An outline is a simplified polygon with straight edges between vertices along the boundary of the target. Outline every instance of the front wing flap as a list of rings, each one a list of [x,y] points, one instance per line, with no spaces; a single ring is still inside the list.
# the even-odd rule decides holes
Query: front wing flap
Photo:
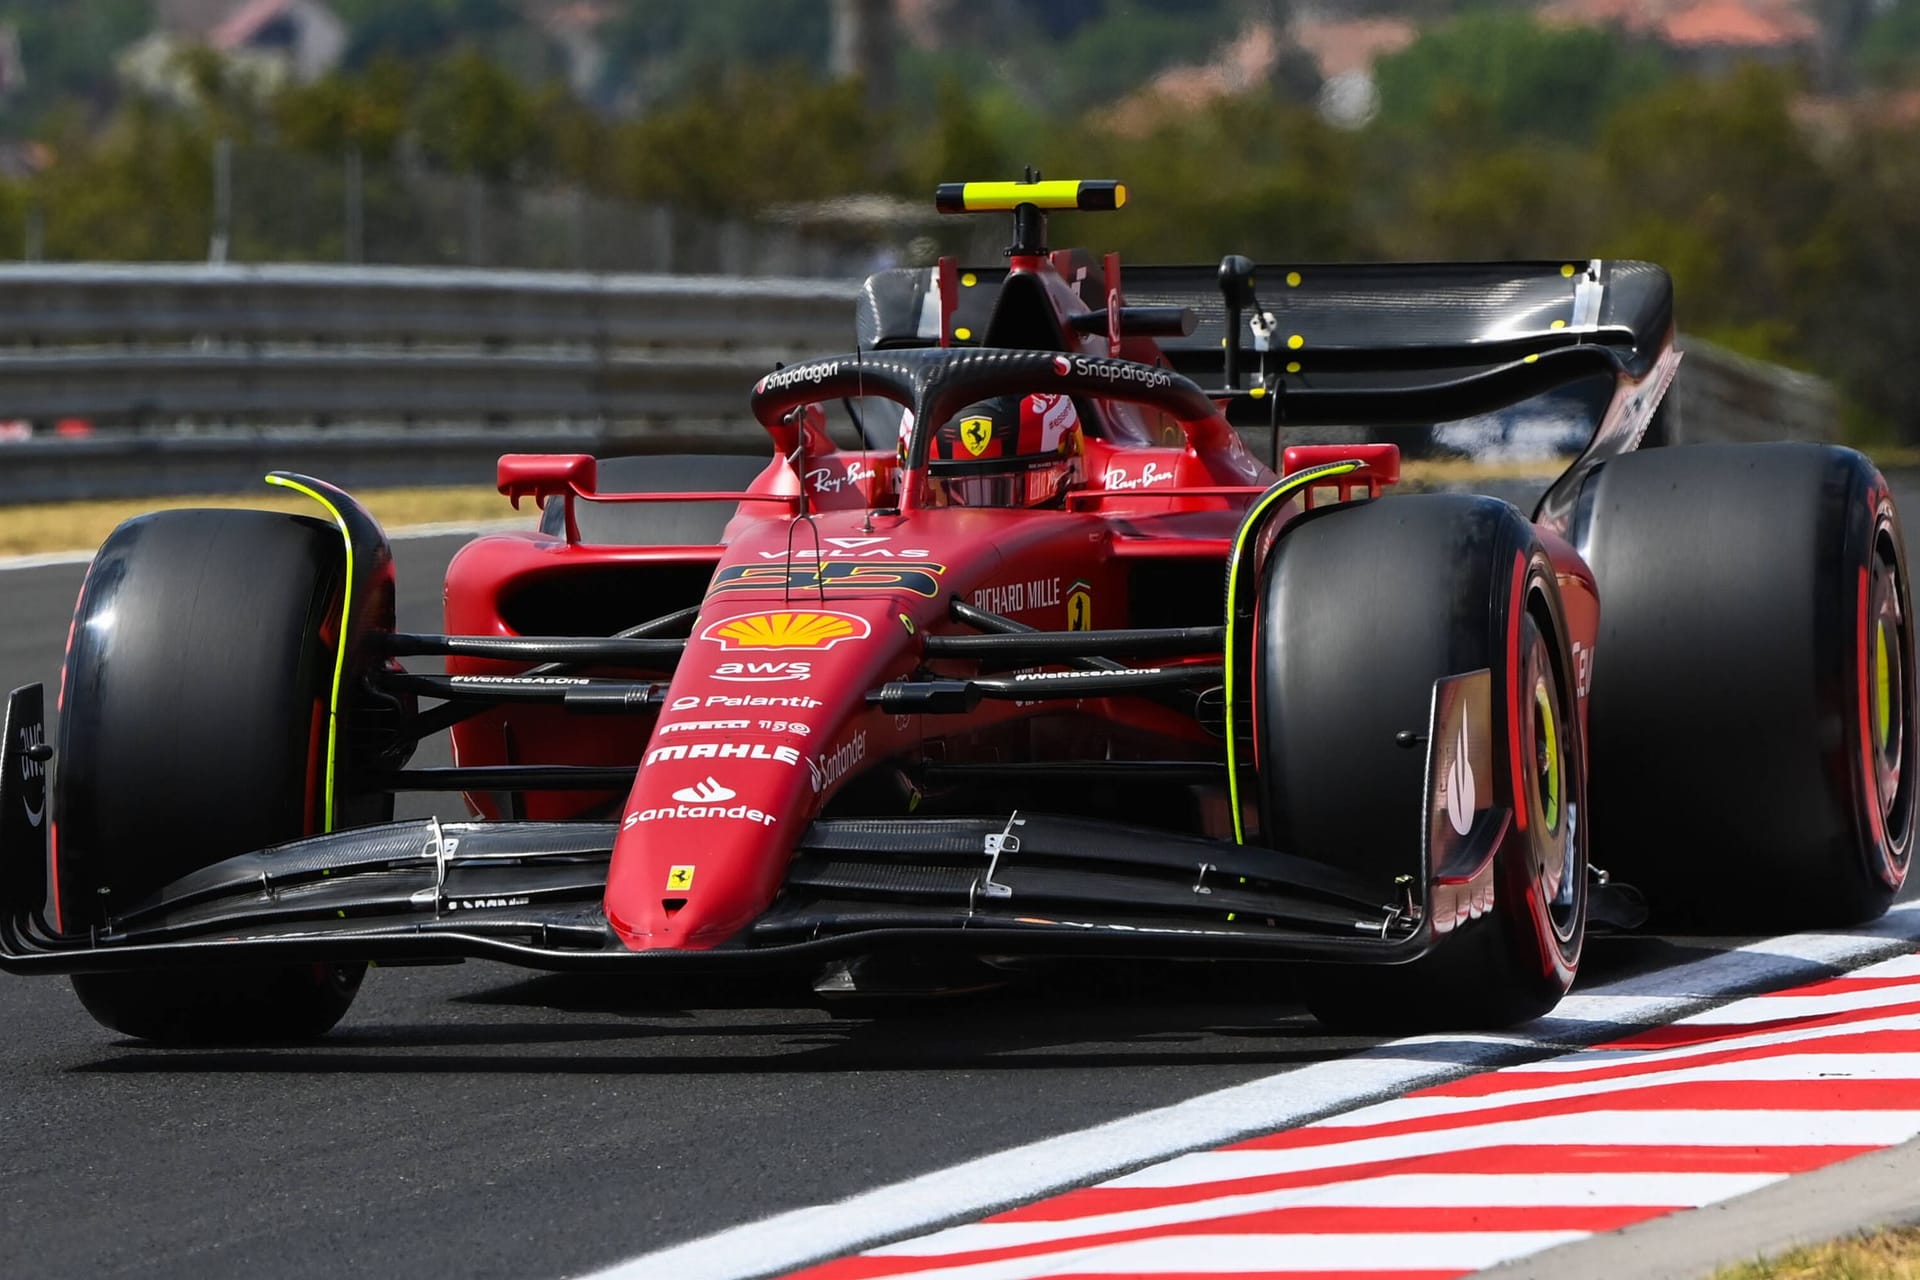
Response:
[[[0,968],[21,972],[107,971],[240,959],[417,961],[488,958],[550,970],[613,970],[664,964],[692,968],[768,967],[901,948],[1002,955],[1113,955],[1393,961],[1413,958],[1431,942],[1421,919],[1323,867],[1297,866],[1271,851],[1074,819],[1036,816],[1030,819],[841,820],[817,822],[792,860],[786,887],[771,908],[736,939],[713,951],[627,950],[612,933],[600,908],[616,828],[612,823],[396,823],[326,834],[225,860],[176,881],[85,938],[56,935],[44,925],[38,903],[10,897],[0,918]],[[0,850],[10,873],[30,848]],[[1001,837],[998,859],[987,852],[989,837]]]

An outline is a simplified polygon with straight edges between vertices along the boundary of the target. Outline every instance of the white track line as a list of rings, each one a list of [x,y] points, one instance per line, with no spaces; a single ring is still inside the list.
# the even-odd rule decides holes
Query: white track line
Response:
[[[1518,1033],[1501,1036],[1419,1037],[1378,1046],[1339,1060],[1321,1062],[1080,1131],[995,1153],[830,1204],[791,1211],[638,1257],[597,1274],[601,1280],[740,1280],[790,1271],[800,1266],[960,1222],[1187,1153],[1299,1124],[1537,1054],[1544,1045],[1598,1043],[1634,1026],[1664,1023],[1742,992],[1811,979],[1824,969],[1855,967],[1903,953],[1920,935],[1920,903],[1904,903],[1873,925],[1854,932],[1789,935],[1755,942],[1700,960],[1602,986],[1566,999],[1553,1014]],[[1886,1122],[1860,1121],[1878,1134]],[[1103,1257],[1100,1269],[1118,1269]]]
[[[391,542],[449,536],[468,535],[533,527],[525,517],[504,520],[436,522],[397,527],[386,531]],[[92,550],[72,550],[55,552],[0,557],[0,572],[88,564],[96,553]]]
[[[1920,1111],[1644,1110],[1626,1109],[1552,1115],[1526,1120],[1474,1124],[1388,1137],[1351,1139],[1337,1144],[1275,1150],[1212,1150],[1184,1155],[1102,1184],[1115,1189],[1188,1187],[1499,1146],[1562,1145],[1669,1148],[1675,1146],[1748,1148],[1755,1145],[1755,1134],[1766,1134],[1768,1146],[1889,1146],[1920,1134]]]
[[[1202,1258],[1206,1272],[1227,1274],[1245,1272],[1402,1270],[1414,1259],[1420,1270],[1475,1270],[1587,1237],[1584,1231],[1464,1231],[1365,1235],[1232,1234],[1161,1237],[907,1273],[920,1280],[1032,1280],[1052,1276],[1109,1276],[1190,1273]]]
[[[1205,1200],[1055,1220],[971,1223],[869,1250],[870,1255],[928,1258],[1021,1246],[1292,1208],[1535,1208],[1628,1206],[1697,1207],[1751,1192],[1784,1179],[1775,1173],[1631,1173],[1547,1174],[1410,1174],[1379,1176],[1297,1188],[1223,1196]]]

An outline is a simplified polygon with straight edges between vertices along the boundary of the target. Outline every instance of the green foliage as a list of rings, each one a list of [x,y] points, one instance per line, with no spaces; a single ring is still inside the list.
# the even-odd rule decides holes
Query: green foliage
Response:
[[[612,193],[634,199],[679,204],[705,212],[749,213],[773,204],[892,187],[895,181],[885,160],[891,140],[887,122],[872,119],[859,84],[817,85],[796,68],[787,74],[738,74],[676,108],[657,112],[618,127],[610,138]]]
[[[1920,83],[1920,0],[1893,0],[1892,4],[1875,18],[1865,31],[1858,52],[1858,58],[1863,74],[1872,81],[1884,84]]]
[[[522,19],[509,0],[350,0],[339,6],[341,16],[349,22],[352,33],[346,56],[347,66],[358,69],[384,57],[423,62],[465,45],[485,44],[515,29]]]
[[[719,76],[749,68],[795,67],[800,78],[810,81],[826,68],[830,35],[829,6],[822,0],[651,0],[627,6],[604,33],[611,67],[618,77],[626,79],[641,101],[651,103],[705,90]]]
[[[1049,106],[1078,109],[1122,96],[1169,66],[1205,62],[1219,44],[1233,34],[1236,26],[1230,6],[1209,0],[1116,0],[1102,17],[1079,28],[1062,46],[1038,48],[1034,66],[1021,78]]]
[[[147,31],[150,16],[148,0],[5,0],[0,3],[0,21],[15,25],[29,77],[23,96],[9,101],[0,117],[0,129],[18,136],[65,100],[81,99],[98,105],[112,90],[103,74],[121,51]]]
[[[473,49],[466,49],[429,66],[417,103],[415,120],[423,152],[448,169],[497,181],[511,177],[532,153],[540,132],[529,95],[508,73]]]
[[[51,258],[73,260],[108,258],[140,260],[205,259],[211,237],[212,141],[196,121],[145,102],[134,102],[122,111],[104,134],[96,138],[82,132],[77,121],[67,120],[65,138],[54,143],[62,160],[39,178],[30,197],[35,204],[58,213],[46,219],[46,254]]]
[[[213,154],[222,137],[235,144],[235,252],[245,259],[339,257],[346,250],[343,211],[350,183],[397,261],[458,261],[492,236],[488,191],[568,189],[587,197],[749,219],[772,205],[876,191],[923,198],[937,180],[1013,176],[1029,163],[1054,176],[1122,177],[1133,197],[1120,217],[1058,218],[1053,239],[1151,260],[1213,261],[1232,250],[1274,263],[1363,258],[1641,257],[1664,263],[1676,278],[1682,327],[1745,352],[1831,375],[1848,394],[1850,421],[1920,442],[1920,384],[1907,369],[1920,338],[1920,147],[1891,127],[1811,144],[1792,111],[1800,85],[1781,72],[1745,68],[1713,79],[1674,78],[1648,52],[1604,34],[1541,29],[1511,10],[1475,11],[1380,64],[1383,116],[1366,130],[1339,132],[1273,87],[1198,109],[1128,112],[1124,135],[1098,104],[1166,64],[1204,59],[1257,6],[1249,0],[1081,0],[1050,15],[1034,0],[995,0],[969,12],[1021,34],[1003,64],[981,47],[901,55],[899,107],[876,115],[859,85],[824,83],[828,6],[821,0],[649,0],[616,24],[607,85],[638,86],[643,110],[616,116],[539,77],[515,52],[528,29],[508,0],[339,0],[356,31],[356,59],[340,73],[268,98],[204,53],[185,63],[191,102],[77,100],[47,109],[35,132],[53,163],[30,179],[0,179],[0,256],[23,244],[33,209],[43,213],[45,253],[55,259],[200,259],[212,233]],[[56,33],[48,4],[0,3],[53,50],[114,43],[119,0],[102,0]],[[1870,29],[1861,56],[1920,57],[1920,0],[1903,0]],[[431,175],[464,175],[435,215],[426,214],[415,187]],[[564,262],[566,249],[543,243],[511,260]],[[67,52],[29,66],[40,87]],[[1050,21],[1065,43],[1046,57]]]
[[[1421,37],[1405,50],[1380,60],[1375,72],[1385,123],[1413,128],[1452,99],[1467,97],[1481,104],[1488,128],[1502,137],[1541,136],[1571,141],[1588,140],[1609,110],[1665,79],[1663,59],[1646,47],[1599,29],[1544,27],[1524,13],[1487,9],[1472,11]]]
[[[316,155],[339,155],[355,149],[376,165],[391,160],[411,121],[411,105],[418,81],[412,69],[396,58],[386,55],[358,74],[333,75],[306,86],[295,86],[284,91],[273,104],[273,118],[282,139],[294,149]]]
[[[1594,189],[1610,212],[1602,227],[1604,253],[1661,260],[1674,274],[1685,326],[1745,333],[1750,351],[1756,334],[1776,333],[1772,348],[1756,352],[1770,357],[1791,355],[1799,336],[1793,323],[1770,329],[1796,314],[1804,285],[1797,257],[1834,200],[1833,184],[1793,122],[1789,110],[1794,86],[1783,74],[1749,67],[1719,82],[1683,80],[1625,106],[1608,121],[1599,147]]]

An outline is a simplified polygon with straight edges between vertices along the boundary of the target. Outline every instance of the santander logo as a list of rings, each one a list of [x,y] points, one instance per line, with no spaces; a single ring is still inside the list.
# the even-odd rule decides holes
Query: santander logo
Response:
[[[672,799],[687,804],[712,804],[734,799],[738,793],[720,784],[711,774],[704,782],[680,789],[672,793]]]
[[[1460,730],[1446,781],[1446,804],[1449,821],[1456,833],[1464,836],[1470,829],[1476,803],[1475,784],[1469,756],[1470,749],[1466,711],[1463,706]]]

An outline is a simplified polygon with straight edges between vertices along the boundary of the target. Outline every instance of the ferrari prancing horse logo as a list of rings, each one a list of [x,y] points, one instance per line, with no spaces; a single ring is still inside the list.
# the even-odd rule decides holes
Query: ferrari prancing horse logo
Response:
[[[960,428],[961,439],[968,450],[974,457],[980,457],[986,450],[992,439],[992,423],[990,419],[982,417],[964,419]]]
[[[1067,629],[1073,631],[1091,631],[1091,585],[1083,580],[1077,580],[1069,587],[1066,598]]]
[[[696,868],[692,865],[672,865],[669,870],[667,881],[667,890],[681,891],[690,890]]]

